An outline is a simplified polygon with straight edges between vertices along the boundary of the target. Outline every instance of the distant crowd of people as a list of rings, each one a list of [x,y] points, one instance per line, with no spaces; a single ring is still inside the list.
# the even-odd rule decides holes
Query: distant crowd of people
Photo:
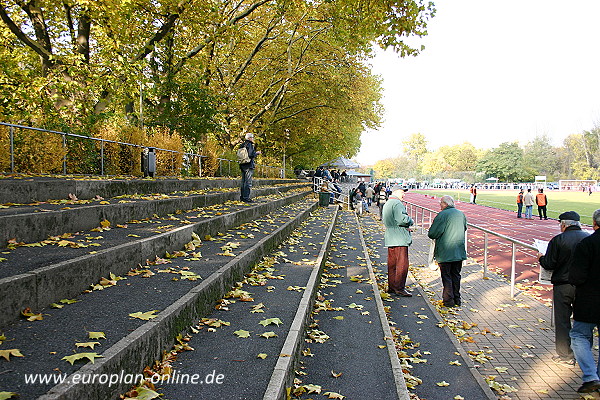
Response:
[[[313,177],[317,177],[325,179],[332,182],[348,182],[348,177],[347,172],[344,170],[340,172],[340,170],[333,169],[331,171],[324,166],[318,166],[315,171]]]

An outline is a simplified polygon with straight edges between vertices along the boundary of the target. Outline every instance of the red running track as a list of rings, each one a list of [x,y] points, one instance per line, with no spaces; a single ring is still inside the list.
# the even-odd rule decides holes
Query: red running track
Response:
[[[456,208],[464,212],[469,223],[517,240],[527,244],[533,245],[534,239],[549,240],[560,232],[558,221],[553,219],[541,220],[534,213],[534,220],[516,218],[516,211],[508,211],[480,205],[456,201]],[[516,246],[516,269],[515,280],[517,289],[525,291],[542,301],[550,301],[552,285],[540,285],[538,281],[540,267],[537,258],[537,251],[520,246]],[[492,235],[488,235],[488,270],[506,276],[510,281],[512,250],[512,243]],[[468,229],[468,256],[483,265],[484,253],[484,233],[476,229]],[[405,201],[436,211],[440,210],[439,197],[422,194],[407,192],[404,197]],[[419,211],[417,215],[412,215],[419,223],[423,222],[424,227],[428,228],[430,224],[428,211],[422,215]],[[592,229],[584,225],[584,229]],[[537,211],[534,205],[534,212]]]

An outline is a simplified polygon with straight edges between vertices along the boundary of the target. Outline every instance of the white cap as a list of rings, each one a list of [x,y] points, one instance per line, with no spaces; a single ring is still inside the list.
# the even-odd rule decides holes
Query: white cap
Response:
[[[248,132],[247,134],[246,132],[245,139],[248,140],[254,137],[254,134],[250,132]]]

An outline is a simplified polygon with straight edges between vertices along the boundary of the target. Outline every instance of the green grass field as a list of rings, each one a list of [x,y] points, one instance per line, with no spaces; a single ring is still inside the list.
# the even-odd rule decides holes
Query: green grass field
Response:
[[[600,207],[600,192],[595,192],[590,196],[586,193],[581,192],[553,191],[549,190],[545,191],[548,201],[547,213],[548,217],[557,219],[559,214],[565,211],[573,210],[580,214],[582,223],[592,225],[592,215],[594,211]],[[516,212],[517,208],[516,203],[517,190],[478,190],[476,202],[479,204]],[[470,194],[468,190],[460,190],[452,189],[448,190],[438,189],[432,190],[415,190],[414,192],[440,196],[448,194],[458,200],[465,202],[469,202]],[[537,208],[534,204],[533,212],[533,216],[537,217]]]

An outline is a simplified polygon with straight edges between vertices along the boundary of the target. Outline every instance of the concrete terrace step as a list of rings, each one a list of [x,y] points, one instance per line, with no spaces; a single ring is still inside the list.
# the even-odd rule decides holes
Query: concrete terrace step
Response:
[[[120,224],[133,219],[141,219],[155,214],[161,216],[179,211],[218,204],[239,199],[239,190],[234,187],[219,188],[211,185],[193,190],[169,192],[164,191],[159,194],[148,194],[140,195],[132,193],[115,197],[102,196],[95,200],[67,200],[47,201],[30,204],[16,204],[0,208],[0,243],[5,244],[8,240],[34,242],[44,239],[48,236],[91,229],[99,225],[99,221],[106,219],[115,224]],[[255,188],[252,195],[261,196],[284,192],[302,187],[310,189],[306,183],[283,183],[275,185]],[[230,181],[217,181],[221,183],[230,183]],[[6,182],[0,181],[0,187]],[[201,181],[197,184],[204,184],[207,182]]]
[[[413,294],[413,298],[402,298],[392,297],[387,300],[389,321],[403,368],[406,372],[405,377],[408,386],[413,393],[424,399],[450,399],[460,396],[466,399],[496,399],[494,395],[468,355],[462,348],[452,333],[444,325],[436,308],[430,302],[423,290],[409,278]],[[371,218],[361,218],[361,225],[376,278],[382,290],[387,290],[387,249],[384,245],[383,235],[384,229],[381,223]],[[412,266],[416,261],[421,262],[427,258],[429,241],[414,233],[415,242],[409,249],[409,260]],[[449,386],[439,386],[443,382],[447,382]],[[464,325],[465,330],[471,325]],[[434,272],[439,276],[439,271]]]
[[[216,301],[262,257],[281,242],[316,206],[315,202],[296,201],[290,205],[280,207],[266,216],[255,215],[251,220],[219,235],[214,234],[215,240],[205,240],[196,250],[202,252],[202,257],[182,256],[168,260],[160,258],[143,267],[139,267],[136,261],[122,262],[128,268],[134,268],[127,276],[102,290],[94,290],[76,297],[77,302],[60,309],[45,310],[43,321],[19,321],[4,332],[8,340],[2,347],[19,348],[24,358],[12,357],[10,363],[0,375],[0,389],[19,393],[23,399],[33,399],[47,392],[51,385],[24,384],[24,373],[54,374],[58,371],[65,374],[82,373],[118,373],[122,371],[141,371],[172,346],[178,334],[211,309]],[[129,386],[91,385],[80,385],[68,382],[57,386],[41,398],[50,399],[111,399]],[[73,366],[61,359],[76,352],[96,352],[104,357],[96,359],[94,364],[85,365],[77,361]],[[75,342],[89,342],[88,332],[104,332],[107,339],[101,339],[95,349],[76,349]],[[147,322],[129,317],[129,313],[146,312],[158,309],[157,317]],[[187,241],[191,241],[191,229],[187,235]],[[246,211],[261,207],[260,203]],[[272,200],[269,205],[278,203]]]
[[[59,300],[77,295],[110,273],[121,274],[137,264],[144,264],[147,259],[152,259],[169,251],[178,251],[189,241],[193,231],[202,238],[255,219],[282,206],[298,201],[308,194],[304,189],[290,191],[283,197],[276,195],[257,199],[257,203],[247,204],[236,201],[206,208],[198,208],[160,219],[156,218],[101,232],[82,233],[52,241],[53,246],[37,247],[18,247],[7,254],[0,255],[7,260],[0,264],[0,327],[4,326],[18,318],[20,311],[27,307],[37,310]],[[71,242],[62,247],[60,240]],[[101,246],[92,247],[95,242]]]
[[[110,179],[103,177],[90,177],[78,176],[55,178],[51,177],[15,176],[0,176],[0,204],[7,203],[24,203],[44,201],[51,199],[68,199],[70,193],[81,199],[92,199],[98,196],[109,198],[125,195],[159,193],[170,193],[180,191],[187,191],[212,188],[235,188],[240,186],[240,179],[224,178],[188,178],[174,179],[170,178],[122,179],[118,178]],[[299,182],[298,180],[282,179],[259,179],[253,179],[254,186],[267,186]]]
[[[408,399],[408,394],[391,337],[379,291],[373,280],[354,212],[345,212],[340,215],[339,223],[334,232],[330,257],[323,274],[310,328],[306,333],[304,354],[297,372],[296,390],[303,399],[315,398],[316,393],[329,393],[341,395],[348,399]],[[329,337],[323,341],[314,334],[315,330],[321,331]]]
[[[311,311],[316,288],[325,260],[337,209],[331,208],[322,208],[292,233],[288,239],[258,264],[254,271],[236,286],[237,293],[247,293],[245,301],[227,296],[220,304],[220,309],[214,311],[208,316],[213,321],[224,321],[228,324],[210,330],[210,325],[199,324],[199,332],[193,336],[189,343],[195,350],[181,353],[172,366],[177,374],[199,374],[204,381],[207,374],[222,375],[222,382],[218,384],[159,384],[156,389],[168,399],[238,399],[285,398],[285,388],[292,385],[294,362],[300,355],[305,324]],[[245,330],[249,337],[238,337]],[[273,318],[278,320],[271,324],[266,323]]]

